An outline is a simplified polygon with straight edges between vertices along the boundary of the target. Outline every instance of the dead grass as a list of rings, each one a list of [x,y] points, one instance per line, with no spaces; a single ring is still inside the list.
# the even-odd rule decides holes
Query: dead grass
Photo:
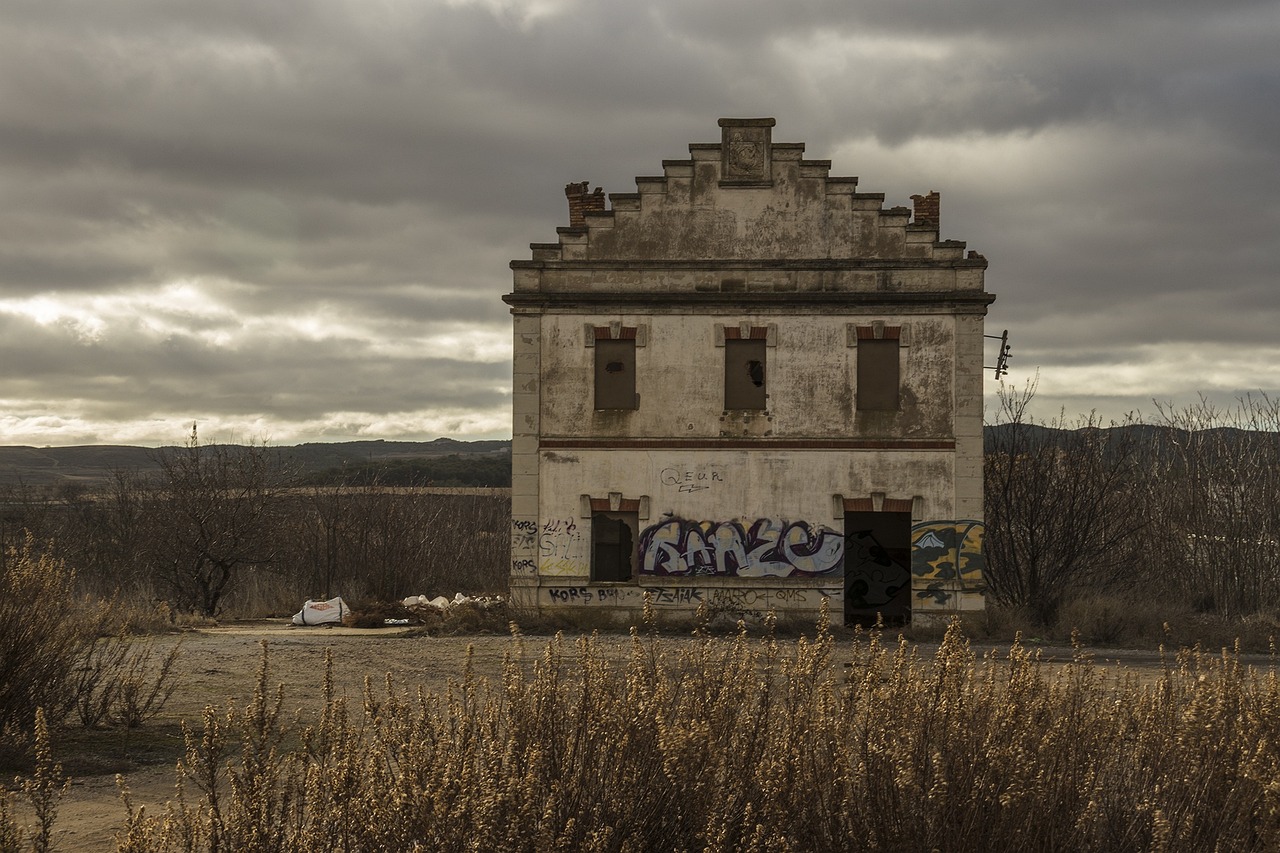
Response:
[[[1280,634],[1280,616],[1271,612],[1253,614],[1243,617],[1227,617],[1131,595],[1105,595],[1097,593],[1083,593],[1066,600],[1050,624],[1040,623],[1029,609],[990,604],[985,612],[964,616],[962,621],[967,636],[1007,642],[1019,636],[1029,643],[1069,644],[1073,636],[1089,646],[1137,649],[1177,648],[1238,649],[1244,653],[1271,653]],[[911,626],[905,634],[915,640],[933,640],[941,636],[946,626]]]
[[[1082,652],[1067,665],[1051,666],[1021,646],[980,659],[954,624],[932,657],[875,633],[856,635],[840,661],[825,625],[811,638],[706,637],[678,642],[633,631],[628,656],[620,662],[600,653],[595,637],[551,638],[534,654],[517,634],[498,684],[477,679],[469,668],[441,695],[368,684],[363,701],[351,704],[334,692],[329,675],[319,716],[307,726],[287,721],[270,683],[265,646],[256,694],[247,706],[210,711],[188,735],[181,773],[185,792],[157,816],[131,809],[121,850],[816,850],[1273,850],[1280,846],[1280,688],[1275,671],[1253,672],[1232,656],[1171,656],[1153,683],[1103,675]]]

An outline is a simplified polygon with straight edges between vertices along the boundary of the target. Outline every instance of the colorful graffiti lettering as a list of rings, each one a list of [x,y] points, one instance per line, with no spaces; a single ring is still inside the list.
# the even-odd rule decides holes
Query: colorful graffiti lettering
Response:
[[[840,533],[820,525],[813,527],[804,522],[786,522],[762,517],[746,528],[738,521],[717,522],[671,519],[649,527],[641,535],[641,574],[669,576],[708,575],[747,577],[778,577],[838,575],[842,572],[843,538]]]
[[[918,524],[912,528],[912,573],[915,578],[933,581],[959,581],[967,583],[981,582],[985,566],[985,560],[982,550],[984,527],[983,522],[971,520],[935,521]],[[931,586],[935,591],[920,596],[936,595],[940,587]]]

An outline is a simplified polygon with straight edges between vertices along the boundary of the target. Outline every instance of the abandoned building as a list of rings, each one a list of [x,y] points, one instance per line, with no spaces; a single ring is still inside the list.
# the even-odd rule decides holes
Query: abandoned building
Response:
[[[983,608],[982,381],[984,316],[994,296],[983,289],[987,260],[958,241],[940,239],[939,193],[912,196],[914,208],[884,206],[884,194],[858,192],[858,178],[830,176],[830,161],[803,159],[804,144],[773,142],[773,118],[720,119],[720,142],[689,145],[690,159],[663,160],[661,175],[636,178],[636,193],[605,193],[582,182],[567,186],[569,221],[554,243],[532,243],[532,259],[512,261],[515,289],[504,297],[514,317],[513,510],[512,603],[547,613],[601,607],[620,620],[639,618],[646,592],[659,616],[689,620],[701,604],[736,618],[814,619],[825,596],[834,620],[897,622]]]

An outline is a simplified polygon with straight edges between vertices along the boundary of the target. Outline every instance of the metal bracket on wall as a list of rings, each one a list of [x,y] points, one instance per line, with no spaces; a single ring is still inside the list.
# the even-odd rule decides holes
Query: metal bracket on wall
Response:
[[[984,365],[984,369],[992,369],[994,372],[994,378],[999,379],[1008,373],[1008,362],[1011,357],[1011,348],[1008,342],[1009,334],[1007,328],[1000,336],[990,335],[983,335],[984,338],[1000,340],[1001,343],[995,366]]]

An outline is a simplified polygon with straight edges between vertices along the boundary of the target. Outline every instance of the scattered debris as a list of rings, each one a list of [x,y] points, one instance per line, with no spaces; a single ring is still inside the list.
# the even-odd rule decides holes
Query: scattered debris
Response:
[[[337,624],[357,628],[369,628],[423,626],[430,631],[458,629],[480,628],[496,620],[504,625],[506,602],[502,596],[471,596],[458,593],[451,599],[441,596],[430,598],[424,595],[409,596],[397,602],[376,603],[352,609],[339,597],[324,601],[308,600],[301,611],[292,619],[293,625],[306,626]]]

